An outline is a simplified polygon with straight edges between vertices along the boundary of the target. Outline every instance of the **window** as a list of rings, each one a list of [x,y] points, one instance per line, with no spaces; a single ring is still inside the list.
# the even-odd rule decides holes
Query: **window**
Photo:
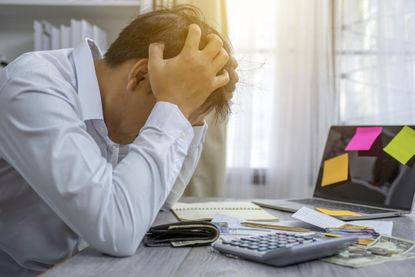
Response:
[[[272,119],[273,101],[274,94],[275,58],[276,37],[274,27],[276,23],[275,1],[259,0],[254,3],[250,1],[227,0],[229,36],[234,48],[235,55],[239,63],[240,83],[234,97],[233,111],[228,125],[227,170],[247,167],[257,170],[266,168],[268,159],[268,148],[271,132],[268,127]]]
[[[414,108],[415,104],[415,1],[398,0],[390,1],[356,0],[336,0],[336,31],[337,35],[336,48],[336,75],[340,98],[340,119],[342,123],[353,124],[407,124],[415,122]]]

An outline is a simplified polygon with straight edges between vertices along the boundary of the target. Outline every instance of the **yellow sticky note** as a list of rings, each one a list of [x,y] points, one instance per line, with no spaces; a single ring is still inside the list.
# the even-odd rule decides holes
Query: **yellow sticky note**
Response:
[[[322,213],[333,216],[361,216],[361,214],[352,211],[344,210],[332,210],[320,208],[316,208],[316,210],[320,211]]]
[[[405,125],[400,131],[389,143],[383,150],[401,163],[406,164],[415,154],[415,130]]]
[[[349,169],[349,163],[348,165],[349,158],[348,153],[346,153],[339,156],[324,161],[323,174],[322,182],[321,186],[325,186],[341,182],[347,180],[349,175],[348,173]]]

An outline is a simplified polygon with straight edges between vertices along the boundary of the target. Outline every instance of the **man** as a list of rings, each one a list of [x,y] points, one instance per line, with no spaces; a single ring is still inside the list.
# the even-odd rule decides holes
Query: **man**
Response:
[[[91,246],[109,255],[126,256],[134,254],[145,233],[152,223],[163,204],[168,207],[180,197],[194,170],[200,154],[206,128],[203,117],[214,108],[220,114],[226,114],[230,97],[237,81],[234,58],[229,59],[229,46],[215,31],[202,21],[199,12],[187,6],[168,10],[162,10],[139,16],[123,30],[103,58],[93,41],[87,39],[74,49],[28,53],[21,56],[0,72],[0,275],[32,275],[41,272],[75,253],[80,237]]]

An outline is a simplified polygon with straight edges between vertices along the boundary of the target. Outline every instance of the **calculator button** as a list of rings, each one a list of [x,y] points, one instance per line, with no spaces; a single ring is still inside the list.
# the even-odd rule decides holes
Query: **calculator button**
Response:
[[[256,250],[258,251],[262,251],[260,252],[266,251],[269,249],[265,247],[261,247]]]
[[[303,244],[307,244],[312,243],[314,242],[311,240],[305,240],[301,243]]]
[[[291,247],[295,246],[300,245],[300,243],[294,242],[295,243],[291,243],[284,245],[287,247]]]

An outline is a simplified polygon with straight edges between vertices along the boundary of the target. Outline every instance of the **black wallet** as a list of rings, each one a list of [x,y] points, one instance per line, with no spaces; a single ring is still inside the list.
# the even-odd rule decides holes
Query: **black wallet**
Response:
[[[219,238],[219,229],[214,225],[206,221],[188,221],[184,222],[173,223],[155,226],[150,228],[146,234],[143,241],[145,245],[150,247],[161,246],[171,246],[175,247],[192,246],[201,246],[208,245]]]

